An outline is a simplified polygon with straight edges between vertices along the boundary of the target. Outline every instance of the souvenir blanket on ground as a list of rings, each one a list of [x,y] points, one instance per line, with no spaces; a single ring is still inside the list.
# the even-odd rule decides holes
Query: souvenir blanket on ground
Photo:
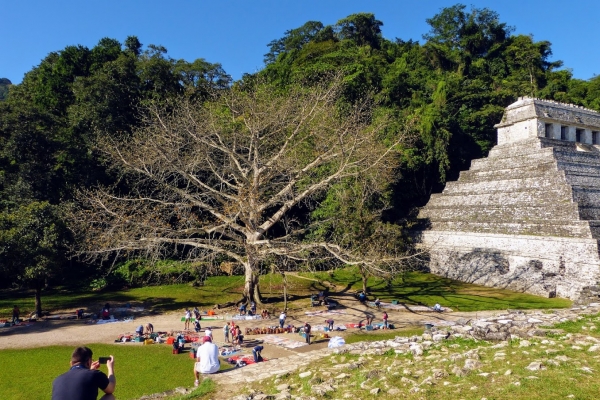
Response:
[[[403,311],[422,312],[436,312],[433,307],[414,305],[399,304],[395,304],[380,302],[380,308],[383,308]],[[441,312],[452,312],[453,310],[447,307],[441,307]],[[368,306],[376,307],[374,302],[368,302]]]
[[[365,326],[365,324],[355,323],[349,323],[344,325],[346,326],[344,327],[349,328],[359,328],[363,326]]]
[[[255,362],[253,356],[241,355],[236,355],[238,356],[233,356],[228,358],[228,362],[230,359],[232,363],[233,362],[237,363],[241,361],[243,361],[247,365],[251,364],[255,364]],[[263,361],[259,361],[262,362],[268,361],[267,359],[263,357]]]
[[[268,335],[262,338],[264,342],[273,345],[275,345],[290,349],[301,347],[308,345],[306,342],[283,337],[275,335]],[[294,336],[297,337],[299,336]]]
[[[111,311],[118,312],[140,312],[144,311],[144,307],[115,307],[117,308],[112,308]]]
[[[231,318],[234,320],[256,320],[261,319],[263,318],[259,315],[254,315],[250,316],[246,315],[235,315]]]
[[[322,310],[320,311],[306,311],[305,314],[309,316],[321,316],[325,317],[330,316],[341,315],[346,314],[346,312],[342,310]]]
[[[313,326],[312,329],[314,331],[321,331],[325,332],[327,327],[329,326],[319,325],[315,325],[317,326]],[[334,323],[333,331],[343,331],[347,330],[347,327],[343,325],[335,325]]]
[[[240,349],[228,348],[223,348],[219,350],[219,354],[222,356],[228,356],[239,353],[243,350]]]
[[[133,321],[133,317],[129,317],[122,320],[117,319],[113,319],[103,320],[101,319],[96,321],[96,324],[105,324],[110,323],[125,322],[129,322]]]

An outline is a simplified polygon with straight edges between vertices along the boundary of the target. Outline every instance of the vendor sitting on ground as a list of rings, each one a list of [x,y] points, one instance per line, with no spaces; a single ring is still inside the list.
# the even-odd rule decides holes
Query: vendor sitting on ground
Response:
[[[364,304],[366,302],[367,298],[366,294],[364,292],[360,292],[360,295],[359,293],[358,298],[359,302],[363,303]]]
[[[250,315],[255,315],[256,313],[256,305],[254,301],[253,300],[250,304]]]
[[[262,319],[270,319],[270,315],[268,310],[264,309],[261,313]]]
[[[244,303],[242,303],[239,308],[239,315],[246,315],[247,311],[246,308],[246,304]]]
[[[145,327],[145,334],[147,335],[151,335],[153,332],[153,325],[151,323],[147,323]]]
[[[179,333],[176,338],[175,343],[176,341],[179,345],[179,347],[182,351],[185,347],[185,343],[186,341],[184,335],[181,333]]]
[[[375,306],[378,308],[382,307],[381,306],[381,302],[379,298],[375,298],[377,299],[374,301]]]
[[[194,323],[194,328],[195,332],[200,332],[201,328],[201,327],[200,323],[198,319],[196,319]]]
[[[204,336],[202,339],[202,345],[198,348],[196,357],[197,361],[194,367],[195,386],[199,386],[199,378],[200,374],[212,374],[218,372],[220,368],[219,353],[218,346],[213,344],[209,336]]]
[[[139,337],[141,337],[143,335],[143,331],[144,329],[143,325],[139,325],[135,331],[136,335]]]

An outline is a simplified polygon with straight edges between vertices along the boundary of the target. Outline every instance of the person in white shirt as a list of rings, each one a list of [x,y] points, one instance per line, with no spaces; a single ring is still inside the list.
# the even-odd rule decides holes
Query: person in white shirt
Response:
[[[212,343],[213,337],[212,331],[210,327],[206,327],[208,328],[205,328],[205,337],[210,337]]]
[[[185,310],[184,323],[184,330],[188,330],[190,329],[191,315],[191,311],[188,309]]]
[[[200,374],[212,374],[218,372],[220,368],[219,353],[218,346],[212,343],[210,336],[204,336],[202,339],[203,344],[197,349],[197,360],[194,367],[194,372],[195,380],[194,385],[199,386],[199,378]]]
[[[282,311],[279,317],[280,328],[283,328],[285,323],[286,315],[285,311]]]

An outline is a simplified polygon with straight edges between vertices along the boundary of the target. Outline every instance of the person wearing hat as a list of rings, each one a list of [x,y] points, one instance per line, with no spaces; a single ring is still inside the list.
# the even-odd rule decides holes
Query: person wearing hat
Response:
[[[305,335],[306,342],[309,346],[311,344],[310,339],[311,329],[311,325],[307,322],[304,324],[303,331]]]
[[[197,350],[196,362],[194,368],[194,372],[195,380],[194,385],[199,386],[199,378],[200,374],[212,374],[218,372],[220,368],[219,353],[218,346],[213,343],[210,336],[205,336],[201,339],[203,344]]]

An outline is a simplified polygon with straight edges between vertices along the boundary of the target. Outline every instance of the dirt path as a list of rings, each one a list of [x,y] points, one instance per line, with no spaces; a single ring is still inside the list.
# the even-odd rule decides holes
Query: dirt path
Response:
[[[178,331],[182,329],[181,312],[155,315],[146,315],[136,316],[133,321],[102,324],[90,324],[88,320],[46,320],[30,323],[25,326],[21,326],[6,328],[0,328],[0,349],[17,348],[29,348],[53,345],[82,345],[94,343],[113,343],[122,333],[133,333],[138,325],[144,325],[149,322],[153,324],[155,331]],[[376,323],[381,321],[382,310],[362,305],[354,300],[349,300],[350,296],[332,296],[343,305],[336,314],[313,315],[307,316],[306,312],[325,311],[324,307],[317,307],[296,311],[288,315],[287,324],[299,326],[308,321],[313,327],[325,324],[325,320],[329,318],[335,319],[335,325],[364,322],[367,314],[372,314]],[[429,323],[439,324],[460,318],[473,318],[496,314],[502,311],[496,311],[471,313],[459,312],[441,313],[388,310],[389,322],[400,328],[407,326]],[[278,325],[277,315],[269,320],[235,321],[244,330],[248,327],[258,327]],[[217,339],[222,339],[223,320],[202,321],[203,328],[210,325],[216,329],[214,334]],[[277,356],[284,356],[288,351],[276,351]],[[232,309],[222,312],[234,313]],[[294,351],[303,351],[301,348]],[[276,354],[267,354],[272,357]]]

